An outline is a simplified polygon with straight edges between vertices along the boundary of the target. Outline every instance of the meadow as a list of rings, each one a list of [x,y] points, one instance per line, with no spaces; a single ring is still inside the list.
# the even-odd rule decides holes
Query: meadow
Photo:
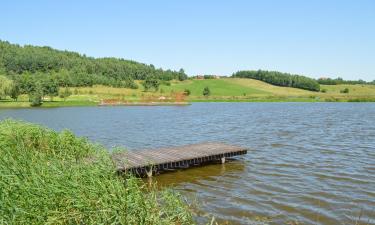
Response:
[[[98,85],[91,87],[82,87],[70,88],[72,95],[65,99],[54,97],[52,102],[48,97],[45,97],[42,107],[71,106],[90,106],[99,104],[101,100],[109,99],[130,102],[141,102],[158,101],[161,96],[173,99],[176,94],[189,90],[190,94],[184,97],[184,101],[195,102],[275,102],[359,102],[375,101],[375,85],[366,85],[362,84],[352,85],[321,85],[321,91],[317,92],[288,87],[282,87],[269,84],[258,80],[241,78],[223,78],[221,79],[190,79],[183,81],[178,81],[174,80],[168,83],[162,83],[157,91],[149,91],[145,92],[140,81],[136,81],[139,87],[138,89],[120,88]],[[28,97],[25,95],[20,97],[17,102],[8,99],[0,101],[0,108],[15,107],[29,107]],[[210,96],[203,96],[203,89],[208,86],[210,90]],[[342,93],[347,88],[349,93]]]

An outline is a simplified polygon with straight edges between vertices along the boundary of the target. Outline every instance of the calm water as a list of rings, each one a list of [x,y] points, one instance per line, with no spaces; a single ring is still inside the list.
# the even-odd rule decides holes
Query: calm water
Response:
[[[202,224],[212,215],[221,222],[227,221],[231,224],[247,224],[268,222],[277,224],[295,221],[306,224],[353,224],[360,217],[362,222],[375,224],[375,104],[371,103],[212,103],[198,103],[184,107],[93,107],[73,108],[0,110],[0,118],[12,117],[42,124],[57,130],[67,128],[72,130],[77,134],[110,147],[123,146],[130,149],[147,148],[187,144],[205,141],[222,141],[250,148],[248,155],[223,165],[213,165],[165,174],[155,178],[160,185],[172,186],[183,193],[188,200],[199,206],[197,221]]]

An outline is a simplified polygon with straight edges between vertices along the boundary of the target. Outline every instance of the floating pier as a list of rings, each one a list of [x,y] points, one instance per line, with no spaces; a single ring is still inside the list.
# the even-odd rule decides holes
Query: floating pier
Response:
[[[142,176],[146,175],[150,177],[154,174],[165,171],[186,168],[193,166],[197,166],[206,163],[218,161],[222,163],[225,163],[226,158],[230,158],[239,155],[247,154],[247,149],[237,146],[230,145],[222,143],[203,143],[199,144],[196,144],[174,147],[155,149],[131,151],[113,154],[112,157],[116,165],[119,172],[130,172]]]

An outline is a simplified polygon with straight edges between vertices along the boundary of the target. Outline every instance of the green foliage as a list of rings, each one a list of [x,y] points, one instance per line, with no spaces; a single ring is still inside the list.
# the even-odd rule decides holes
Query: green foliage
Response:
[[[327,91],[327,89],[321,89],[322,94],[323,93],[326,93]]]
[[[43,91],[42,86],[38,83],[37,82],[35,89],[31,92],[29,94],[29,98],[31,103],[29,104],[33,107],[37,107],[42,105],[43,101],[42,102],[43,95]]]
[[[128,60],[113,58],[95,58],[89,57],[73,52],[56,50],[49,47],[40,47],[28,45],[23,46],[12,44],[4,41],[0,41],[0,70],[4,70],[6,74],[16,77],[26,73],[33,75],[39,73],[45,74],[50,77],[54,77],[57,81],[59,86],[79,87],[80,86],[90,86],[97,84],[116,87],[139,88],[133,80],[144,80],[148,77],[155,77],[160,80],[170,80],[175,79],[184,80],[188,78],[183,69],[176,71],[157,69],[152,65],[148,65]]]
[[[66,99],[67,98],[72,95],[72,94],[71,90],[67,87],[65,87],[63,91],[60,91],[59,96],[59,97],[64,99],[65,102]]]
[[[185,73],[183,68],[181,68],[178,73],[178,79],[179,81],[183,81],[187,79],[188,78],[186,74]]]
[[[345,80],[342,78],[339,77],[335,79],[327,78],[320,78],[317,80],[319,84],[327,85],[331,85],[348,84],[372,84],[375,82],[367,82],[363,80]]]
[[[0,99],[6,98],[7,94],[8,96],[12,88],[13,84],[13,82],[11,80],[4,76],[0,76]]]
[[[209,87],[205,87],[203,90],[203,96],[207,97],[208,96],[209,96],[211,92],[210,91]]]
[[[17,101],[20,94],[20,89],[19,85],[15,82],[14,81],[9,92],[9,96],[14,100]]]
[[[349,93],[349,88],[345,88],[342,90],[340,90],[340,93]]]
[[[185,89],[184,91],[184,95],[189,96],[191,93],[192,92],[188,89]]]
[[[58,96],[59,92],[59,88],[57,80],[56,80],[51,77],[47,77],[41,81],[42,83],[43,95],[49,95],[52,101],[54,96]]]
[[[145,91],[150,91],[148,90],[155,89],[153,90],[158,91],[160,85],[160,81],[157,78],[153,77],[147,77],[145,81],[142,83],[144,87]]]
[[[249,78],[263,81],[274,85],[287,87],[291,87],[303,89],[313,91],[319,91],[320,87],[319,83],[315,80],[304,76],[288,74],[289,73],[283,73],[275,71],[267,71],[259,70],[257,71],[240,71],[236,73],[233,74],[232,77],[243,78]]]
[[[168,191],[157,191],[155,187],[146,185],[141,181],[129,176],[121,177],[116,174],[115,167],[107,150],[99,146],[91,144],[85,138],[77,138],[69,131],[56,132],[36,125],[10,120],[0,121],[0,213],[1,223],[8,224],[189,224],[193,223],[191,215],[183,201],[176,193]]]

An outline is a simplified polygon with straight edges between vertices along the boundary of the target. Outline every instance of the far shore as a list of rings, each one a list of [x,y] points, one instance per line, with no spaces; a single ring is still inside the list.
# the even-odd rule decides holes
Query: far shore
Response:
[[[333,100],[309,98],[252,98],[244,99],[228,98],[224,99],[216,98],[209,98],[205,99],[193,99],[186,102],[129,102],[107,103],[102,103],[97,101],[83,100],[79,101],[75,100],[57,101],[44,101],[42,105],[38,107],[31,107],[30,102],[26,101],[0,101],[0,109],[13,108],[42,108],[65,107],[71,107],[94,106],[104,107],[109,106],[186,106],[190,105],[195,102],[205,103],[214,102],[239,102],[237,103],[246,102],[304,102],[308,103],[321,102],[342,102],[340,103],[349,102],[375,102],[375,99],[335,99]]]

